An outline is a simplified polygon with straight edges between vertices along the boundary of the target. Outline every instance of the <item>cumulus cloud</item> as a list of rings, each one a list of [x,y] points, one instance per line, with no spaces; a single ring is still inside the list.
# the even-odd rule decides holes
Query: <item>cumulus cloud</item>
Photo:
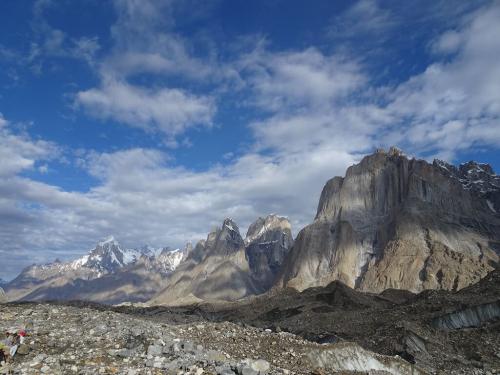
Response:
[[[284,106],[297,108],[303,105],[326,106],[332,106],[334,99],[343,98],[361,86],[366,80],[359,66],[355,61],[337,55],[326,56],[314,47],[299,52],[271,53],[259,48],[253,52],[243,57],[240,62],[243,71],[247,72],[249,84],[254,91],[256,104],[261,107],[273,110],[278,110]]]
[[[436,155],[453,160],[458,152],[475,147],[500,146],[500,131],[498,119],[500,115],[500,92],[495,84],[500,78],[499,66],[496,62],[500,57],[499,27],[500,7],[494,3],[470,14],[461,21],[461,27],[446,31],[434,40],[434,52],[445,53],[423,71],[396,85],[378,87],[371,84],[362,64],[347,60],[341,65],[332,63],[339,60],[337,55],[328,56],[316,50],[309,49],[299,53],[268,54],[260,52],[250,66],[263,67],[253,69],[254,75],[249,80],[255,93],[255,101],[271,112],[270,116],[250,124],[260,148],[282,152],[297,152],[318,147],[330,147],[348,152],[356,151],[368,151],[378,146],[399,145],[415,155]],[[288,69],[289,61],[310,67],[320,79],[316,80],[303,73],[305,69]],[[288,75],[281,72],[282,67],[293,74]],[[336,92],[335,86],[346,88]],[[321,61],[329,69],[322,69]]]
[[[32,140],[26,133],[16,134],[10,129],[8,122],[0,112],[0,160],[3,160],[0,164],[0,177],[7,178],[26,170],[34,168],[35,164],[37,160],[46,160],[55,157],[58,152],[58,147],[52,143],[41,140]]]
[[[438,39],[438,45],[446,51],[457,50],[453,59],[431,64],[423,73],[415,76],[400,85],[388,95],[389,102],[386,108],[397,120],[398,130],[401,135],[400,142],[421,150],[429,149],[452,157],[457,151],[476,146],[500,146],[500,125],[498,121],[500,114],[500,91],[496,82],[500,81],[500,68],[497,62],[500,58],[500,41],[497,36],[500,32],[500,6],[496,3],[475,12],[459,32],[451,31],[461,41],[458,46],[449,41],[450,31]]]
[[[79,92],[76,97],[76,103],[86,109],[90,115],[98,118],[115,120],[131,126],[151,131],[158,131],[168,136],[174,136],[183,132],[186,128],[198,125],[211,126],[215,108],[215,101],[207,96],[196,96],[179,89],[162,88],[157,90],[138,87],[113,79],[106,79],[101,87]]]
[[[75,96],[75,108],[84,108],[89,115],[106,120],[112,120],[125,125],[159,133],[165,137],[166,144],[178,145],[174,138],[193,126],[211,126],[217,108],[215,99],[209,93],[199,94],[190,89],[166,84],[160,79],[154,88],[144,87],[132,82],[133,78],[145,74],[174,77],[179,80],[211,80],[215,76],[222,77],[221,70],[213,68],[213,64],[201,60],[193,55],[186,40],[172,31],[175,22],[174,12],[176,3],[172,1],[147,0],[138,2],[134,0],[115,0],[114,6],[118,19],[111,29],[113,45],[109,52],[99,64],[97,72],[101,80],[100,86],[77,92]],[[85,52],[93,44],[81,43]]]
[[[438,155],[452,160],[458,151],[480,146],[500,147],[500,92],[496,83],[500,81],[499,58],[500,8],[496,3],[479,10],[465,19],[460,26],[446,31],[434,41],[434,62],[423,71],[402,82],[384,86],[375,86],[364,64],[337,53],[328,53],[312,47],[300,50],[270,51],[262,46],[240,56],[231,67],[244,82],[245,103],[259,114],[249,124],[252,137],[250,147],[231,156],[224,164],[197,171],[175,164],[175,156],[156,149],[134,148],[112,152],[80,151],[77,165],[96,180],[95,185],[85,192],[70,192],[23,176],[22,171],[50,168],[50,158],[57,153],[57,147],[51,143],[13,132],[7,120],[0,116],[0,150],[7,150],[1,155],[0,180],[0,234],[4,240],[0,252],[16,270],[28,260],[51,260],[60,254],[70,257],[91,247],[96,239],[112,233],[128,246],[139,246],[145,242],[158,246],[181,246],[185,241],[203,238],[208,230],[227,216],[233,217],[243,229],[258,216],[274,212],[289,216],[296,232],[313,218],[321,188],[328,178],[344,174],[345,168],[378,146],[400,145],[417,156]],[[168,39],[180,41],[182,48],[173,61],[151,44],[151,50],[123,40],[118,43],[116,51],[132,58],[120,69],[109,55],[100,73],[102,81],[98,87],[83,90],[75,96],[77,103],[90,114],[170,136],[182,133],[192,125],[210,126],[216,109],[214,96],[165,86],[148,89],[131,84],[126,78],[140,70],[142,62],[149,61],[145,69],[160,74],[174,74],[176,61],[196,62],[180,39],[168,33]],[[153,25],[167,26],[176,19],[156,20],[155,1],[149,1],[138,21],[151,18]],[[130,34],[152,30],[144,23],[119,27],[131,27]],[[124,0],[116,3],[126,11],[140,2]],[[196,79],[190,73],[175,72]]]

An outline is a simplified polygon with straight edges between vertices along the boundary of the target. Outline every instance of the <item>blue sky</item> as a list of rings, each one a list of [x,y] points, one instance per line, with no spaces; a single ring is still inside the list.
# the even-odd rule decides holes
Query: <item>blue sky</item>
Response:
[[[197,241],[229,215],[244,229],[256,218],[272,212],[290,217],[295,233],[312,220],[321,188],[328,178],[343,174],[347,167],[378,147],[398,146],[410,155],[431,160],[436,157],[455,163],[476,159],[500,169],[500,64],[500,5],[490,1],[290,1],[62,0],[4,1],[0,5],[0,256],[0,277],[11,278],[29,263],[73,258],[88,250],[98,239],[113,233],[125,246],[181,246],[187,241]]]

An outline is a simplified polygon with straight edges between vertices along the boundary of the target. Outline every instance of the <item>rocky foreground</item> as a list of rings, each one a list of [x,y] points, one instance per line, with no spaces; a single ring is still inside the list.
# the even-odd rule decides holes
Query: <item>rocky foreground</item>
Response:
[[[18,327],[26,327],[28,334],[25,344],[21,345],[10,363],[3,367],[0,373],[29,374],[216,374],[226,375],[235,374],[247,375],[270,374],[310,374],[351,373],[371,369],[371,373],[414,374],[424,373],[398,357],[381,356],[367,351],[355,344],[345,343],[334,345],[322,345],[304,340],[290,333],[278,332],[225,322],[218,323],[206,321],[186,324],[167,324],[116,312],[84,307],[44,304],[10,304],[0,306],[0,326],[1,332]]]

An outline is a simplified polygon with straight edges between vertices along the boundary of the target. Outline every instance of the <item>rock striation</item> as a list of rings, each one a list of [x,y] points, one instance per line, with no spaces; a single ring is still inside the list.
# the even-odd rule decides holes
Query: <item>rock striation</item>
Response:
[[[439,161],[430,164],[423,160],[410,159],[395,147],[388,152],[380,150],[364,158],[359,164],[349,167],[344,177],[335,177],[327,182],[322,192],[314,222],[299,233],[280,274],[276,287],[291,287],[301,290],[314,286],[322,286],[336,280],[363,291],[379,292],[389,288],[402,289],[417,292],[427,289],[457,290],[476,282],[498,266],[500,249],[500,218],[498,211],[499,179],[489,165],[470,162],[457,168]]]
[[[287,219],[276,215],[270,215],[265,218],[260,218],[249,227],[246,238],[243,239],[235,222],[229,218],[225,219],[221,227],[208,234],[207,239],[198,242],[186,259],[169,278],[166,286],[149,303],[154,304],[181,304],[204,300],[221,300],[232,301],[267,291],[274,283],[278,272],[292,244],[292,236],[290,223]]]

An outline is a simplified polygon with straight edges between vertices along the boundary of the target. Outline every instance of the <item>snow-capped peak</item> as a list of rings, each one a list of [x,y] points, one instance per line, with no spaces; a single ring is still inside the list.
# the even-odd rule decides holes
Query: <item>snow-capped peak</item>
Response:
[[[119,246],[119,244],[118,242],[113,235],[111,235],[98,242],[98,246],[104,246],[110,244],[112,244],[116,246]]]
[[[289,221],[287,217],[282,216],[272,213],[264,218],[260,217],[253,223],[249,226],[245,240],[246,245],[258,239],[262,239],[270,232],[275,231],[282,232],[287,230],[291,230],[291,226]]]
[[[168,247],[156,248],[146,245],[139,249],[128,249],[122,248],[118,241],[112,235],[96,243],[95,248],[91,249],[88,253],[72,261],[66,262],[54,262],[42,265],[34,265],[26,268],[23,272],[36,273],[47,273],[59,274],[66,272],[81,274],[86,278],[98,278],[104,275],[127,269],[128,266],[140,265],[167,274],[173,271],[185,257],[188,251],[178,249],[172,250]]]
[[[490,164],[479,163],[472,161],[460,164],[458,168],[448,163],[441,160],[434,160],[434,165],[440,168],[442,172],[451,178],[458,180],[462,184],[463,188],[483,195],[500,190],[500,176],[496,175]]]
[[[231,218],[226,218],[223,223],[223,227],[229,228],[228,229],[231,231],[238,231],[235,227],[237,228],[236,224],[235,224]]]

